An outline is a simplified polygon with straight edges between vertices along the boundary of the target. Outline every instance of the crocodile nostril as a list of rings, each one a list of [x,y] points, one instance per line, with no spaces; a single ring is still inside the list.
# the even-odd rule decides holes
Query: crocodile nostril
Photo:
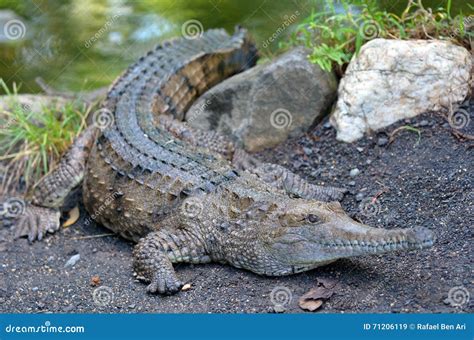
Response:
[[[320,221],[319,217],[318,216],[313,214],[309,214],[307,218],[310,223],[316,223]]]

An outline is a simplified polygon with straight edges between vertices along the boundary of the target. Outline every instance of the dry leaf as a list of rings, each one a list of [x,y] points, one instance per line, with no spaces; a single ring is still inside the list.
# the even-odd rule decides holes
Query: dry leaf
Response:
[[[100,285],[100,283],[101,281],[99,276],[93,276],[91,279],[91,284],[92,286],[96,286]]]
[[[335,280],[324,278],[318,278],[317,281],[318,285],[321,285],[325,287],[326,288],[331,289],[335,287],[337,283],[337,281]]]
[[[299,299],[299,304],[300,308],[310,311],[314,311],[320,308],[325,300],[329,299],[334,293],[334,289],[336,286],[337,282],[332,280],[324,279],[317,279],[318,284],[316,287],[312,288]]]
[[[323,301],[321,300],[301,300],[300,298],[299,303],[299,305],[301,309],[307,310],[312,312],[320,308],[323,303]]]
[[[69,216],[67,220],[63,223],[63,227],[68,227],[71,225],[72,225],[79,219],[80,215],[79,207],[77,205],[76,207],[69,211],[68,214]]]

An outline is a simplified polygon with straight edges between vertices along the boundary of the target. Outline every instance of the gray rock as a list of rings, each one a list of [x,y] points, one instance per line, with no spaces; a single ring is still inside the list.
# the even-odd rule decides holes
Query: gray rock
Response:
[[[350,174],[351,177],[353,177],[357,176],[360,172],[361,171],[357,168],[353,168],[355,169],[351,169],[349,174]]]
[[[355,200],[359,202],[362,201],[364,199],[365,195],[362,193],[358,193],[355,198],[357,199]]]
[[[419,126],[422,127],[429,125],[429,122],[426,120],[422,120],[421,122],[420,120]]]
[[[307,60],[308,51],[303,48],[298,48],[288,52],[269,63],[257,66],[245,72],[230,78],[208,91],[196,101],[186,114],[185,120],[192,126],[206,130],[216,130],[223,134],[231,136],[237,144],[252,152],[275,146],[290,137],[298,136],[312,126],[315,122],[319,122],[329,110],[335,98],[337,86],[337,80],[333,73],[324,72],[318,66],[311,63]]]
[[[337,131],[337,140],[352,142],[362,137],[365,132],[378,130],[403,119],[410,118],[427,111],[436,111],[449,108],[463,101],[469,91],[469,83],[472,61],[470,52],[463,47],[442,40],[400,40],[374,39],[362,46],[359,54],[352,59],[340,83],[338,100],[330,121]]]
[[[67,267],[71,267],[75,265],[80,259],[80,254],[78,254],[71,256],[71,257],[66,263],[64,267],[66,268]]]
[[[381,138],[378,138],[377,144],[380,146],[384,146],[388,144],[388,138],[384,137],[379,137]]]

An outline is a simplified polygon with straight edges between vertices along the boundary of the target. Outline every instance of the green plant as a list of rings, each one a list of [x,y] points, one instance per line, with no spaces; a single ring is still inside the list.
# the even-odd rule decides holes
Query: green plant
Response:
[[[354,1],[342,0],[338,2],[329,0],[327,10],[322,12],[314,12],[300,24],[292,34],[288,42],[281,44],[283,48],[294,45],[304,45],[311,48],[310,61],[317,64],[323,69],[329,71],[335,68],[338,74],[342,75],[347,64],[355,53],[356,55],[364,43],[375,38],[404,39],[448,39],[469,49],[472,45],[474,33],[470,28],[474,20],[474,16],[465,17],[462,13],[455,17],[451,17],[451,0],[447,1],[446,8],[439,8],[435,10],[424,8],[421,0],[409,0],[406,9],[399,15],[379,9],[376,0],[366,0]]]
[[[7,94],[8,109],[0,113],[0,160],[7,170],[6,178],[3,179],[2,187],[6,190],[11,183],[15,185],[22,176],[27,187],[41,178],[56,164],[63,152],[67,149],[74,139],[85,127],[85,119],[87,112],[83,112],[73,103],[68,103],[60,111],[55,107],[42,107],[41,112],[35,113],[20,104],[17,97],[18,88],[14,85],[12,92],[0,78],[0,85]]]

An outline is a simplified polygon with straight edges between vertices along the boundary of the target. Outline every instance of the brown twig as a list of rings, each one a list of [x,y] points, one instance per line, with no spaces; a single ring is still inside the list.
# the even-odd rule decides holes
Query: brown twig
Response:
[[[111,233],[105,233],[107,234],[90,235],[86,236],[76,237],[70,238],[73,240],[82,240],[87,239],[100,238],[110,236],[114,236],[117,234]]]

